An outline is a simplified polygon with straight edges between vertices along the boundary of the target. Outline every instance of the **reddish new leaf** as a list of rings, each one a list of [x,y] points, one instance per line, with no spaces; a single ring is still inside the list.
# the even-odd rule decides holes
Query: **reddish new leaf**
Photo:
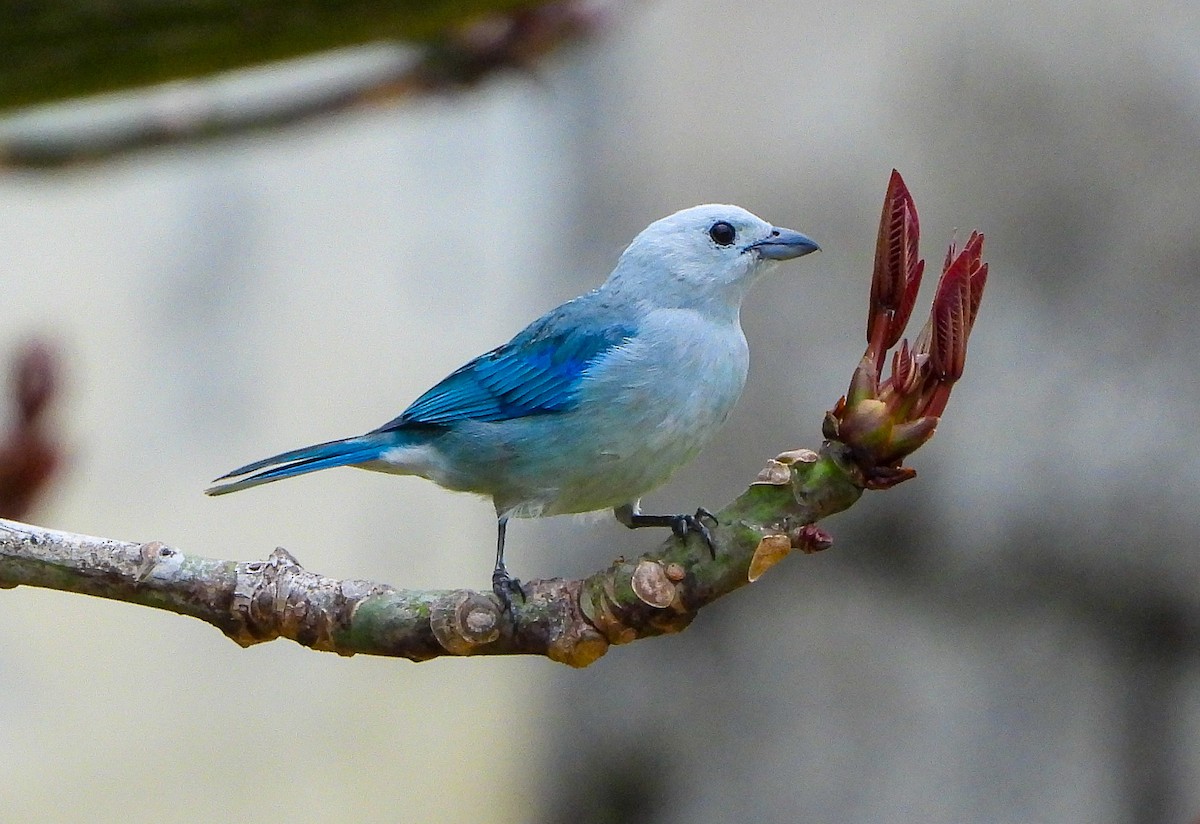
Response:
[[[35,342],[26,346],[15,359],[11,385],[17,411],[12,430],[0,439],[0,517],[19,518],[28,512],[55,473],[61,461],[59,448],[52,437],[48,435],[44,420],[46,412],[55,395],[57,383],[57,367],[53,353],[43,344]]]
[[[894,345],[902,333],[915,300],[924,263],[918,259],[919,222],[912,198],[900,174],[893,169],[885,196],[877,241],[867,329],[869,349],[879,356]]]

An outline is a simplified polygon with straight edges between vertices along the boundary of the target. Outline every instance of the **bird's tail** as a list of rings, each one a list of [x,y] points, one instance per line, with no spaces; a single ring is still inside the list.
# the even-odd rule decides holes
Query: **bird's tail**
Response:
[[[216,479],[215,485],[205,490],[205,494],[212,496],[230,493],[282,479],[333,467],[365,463],[379,458],[381,454],[397,446],[397,433],[371,433],[366,435],[314,445],[286,452],[242,466]],[[223,483],[218,483],[232,478],[241,478]]]

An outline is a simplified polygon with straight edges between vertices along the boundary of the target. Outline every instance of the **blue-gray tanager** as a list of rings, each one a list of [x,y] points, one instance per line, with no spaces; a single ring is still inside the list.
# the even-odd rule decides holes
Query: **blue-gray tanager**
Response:
[[[694,515],[642,515],[638,498],[663,483],[711,440],[739,398],[747,375],[749,350],[739,321],[740,304],[754,281],[774,263],[811,253],[820,247],[800,232],[774,227],[736,205],[702,205],[675,213],[650,225],[632,241],[603,285],[548,312],[503,345],[470,361],[418,398],[399,417],[367,434],[290,451],[240,467],[217,480],[239,478],[207,489],[209,495],[219,495],[326,468],[347,465],[377,471],[425,477],[446,488],[491,496],[499,522],[493,589],[507,608],[512,594],[522,594],[519,582],[509,576],[503,561],[507,520],[610,509],[626,527],[668,526],[682,538],[694,531],[712,546],[703,508]]]

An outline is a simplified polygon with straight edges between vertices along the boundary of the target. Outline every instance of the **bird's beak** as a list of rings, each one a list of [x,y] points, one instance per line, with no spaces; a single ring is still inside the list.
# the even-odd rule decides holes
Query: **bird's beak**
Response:
[[[755,250],[762,259],[779,261],[796,258],[820,250],[819,245],[804,234],[785,228],[775,227],[768,237],[747,245],[746,250]]]

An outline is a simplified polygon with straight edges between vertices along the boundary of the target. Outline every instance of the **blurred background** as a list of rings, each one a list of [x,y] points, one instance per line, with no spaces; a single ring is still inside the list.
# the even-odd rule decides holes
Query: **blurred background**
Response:
[[[464,360],[505,340],[536,315],[601,281],[626,243],[651,220],[698,202],[732,202],[818,239],[824,251],[780,271],[751,295],[742,314],[753,357],[747,393],[716,444],[646,502],[654,511],[725,505],[777,451],[819,444],[821,417],[843,391],[861,352],[875,230],[889,170],[902,171],[920,209],[925,256],[935,270],[954,232],[985,231],[991,276],[963,378],[934,441],[912,458],[920,477],[828,521],[833,549],[787,560],[755,585],[706,609],[685,634],[617,648],[584,672],[532,658],[406,661],[318,654],[279,641],[242,651],[207,625],[163,612],[40,589],[0,590],[0,818],[16,821],[203,821],[286,816],[290,821],[755,822],[1189,822],[1200,816],[1200,470],[1195,414],[1200,398],[1195,352],[1200,299],[1200,7],[1188,2],[902,4],[654,0],[606,5],[585,37],[523,71],[496,71],[466,90],[409,96],[277,128],[43,169],[11,164],[0,173],[0,357],[36,335],[58,346],[65,367],[54,422],[67,454],[60,476],[29,520],[55,528],[132,540],[160,540],[209,556],[250,559],[283,545],[314,571],[417,587],[487,586],[493,536],[491,506],[417,480],[338,469],[216,500],[200,494],[211,478],[256,457],[377,427]],[[509,532],[511,568],[520,577],[577,576],[655,544],[608,519],[517,522]],[[307,62],[314,83],[372,64],[369,50]],[[53,109],[35,128],[78,130],[91,111],[85,105]]]

